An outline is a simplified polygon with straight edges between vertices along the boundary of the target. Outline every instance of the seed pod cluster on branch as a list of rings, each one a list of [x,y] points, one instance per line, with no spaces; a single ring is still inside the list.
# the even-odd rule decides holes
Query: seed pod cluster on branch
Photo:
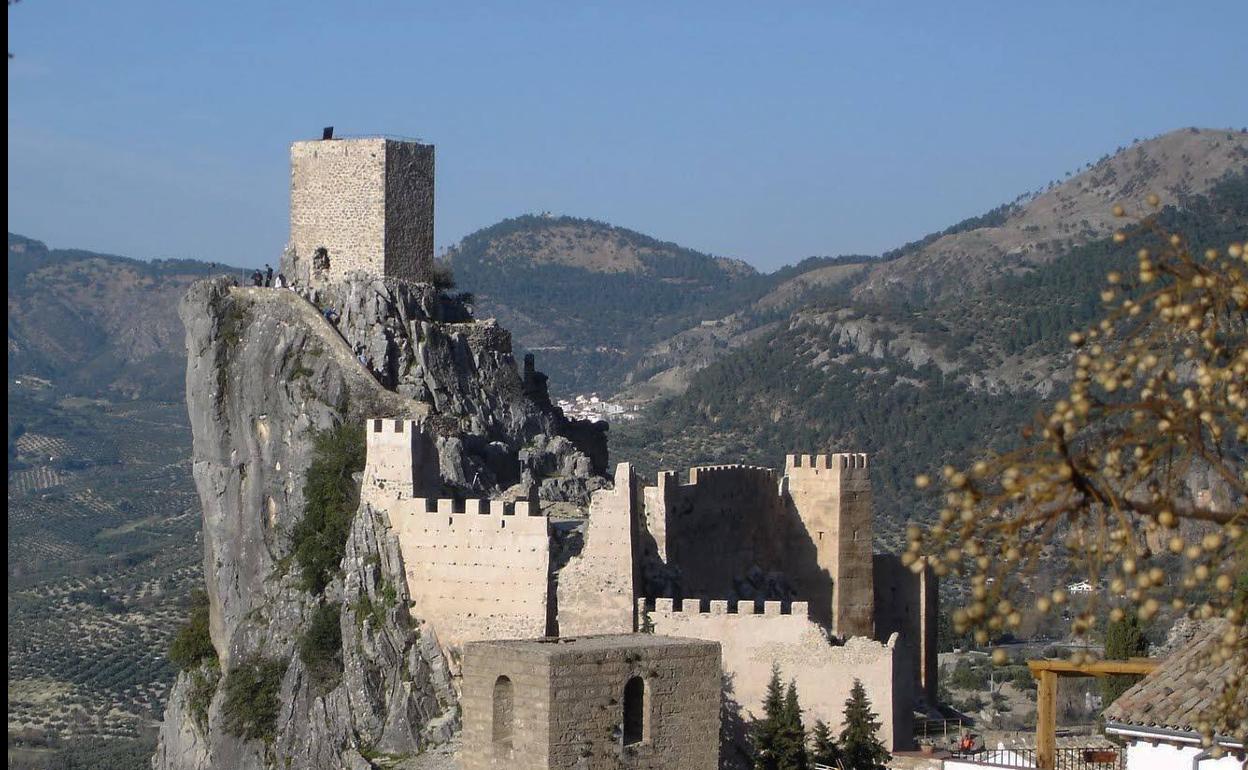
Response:
[[[1200,718],[1208,743],[1216,732],[1242,742],[1248,738],[1248,381],[1248,250],[1241,242],[1195,254],[1181,235],[1164,231],[1154,213],[1113,234],[1116,243],[1139,243],[1135,275],[1110,272],[1100,296],[1104,311],[1098,324],[1070,334],[1073,370],[1068,389],[1024,431],[1024,447],[1007,454],[988,456],[966,469],[946,467],[938,484],[926,475],[915,479],[919,488],[942,487],[944,497],[937,521],[929,526],[910,525],[904,561],[917,571],[929,564],[937,574],[961,576],[969,585],[969,600],[952,614],[955,631],[972,633],[979,644],[1022,626],[1025,611],[1061,612],[1075,638],[1085,638],[1131,612],[1148,621],[1166,606],[1197,618],[1226,618],[1226,630],[1210,664],[1233,661],[1232,672],[1214,710]],[[1087,580],[1095,589],[1072,597],[1064,587],[1068,578]],[[1063,564],[1056,579],[1039,565]],[[1052,585],[1037,585],[1040,572],[1051,575]],[[1160,200],[1150,194],[1147,203],[1156,209]]]

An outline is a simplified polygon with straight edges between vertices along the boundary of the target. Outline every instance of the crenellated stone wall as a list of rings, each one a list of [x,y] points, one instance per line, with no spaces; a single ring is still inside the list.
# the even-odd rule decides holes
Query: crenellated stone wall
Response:
[[[424,500],[413,474],[423,464],[416,424],[380,419],[369,424],[369,461],[364,476],[364,499],[388,512],[403,551],[414,614],[428,621],[445,645],[511,637],[645,632],[713,640],[722,644],[724,668],[747,719],[758,716],[773,663],[780,664],[784,679],[795,678],[806,713],[838,729],[854,678],[861,681],[884,724],[884,740],[895,749],[910,747],[913,696],[935,685],[935,580],[910,574],[895,557],[871,557],[871,485],[867,457],[861,454],[790,455],[784,476],[769,468],[733,465],[695,467],[684,484],[673,472],[660,473],[656,486],[645,487],[627,462],[617,466],[613,487],[593,492],[579,546],[552,563],[550,526],[544,516],[533,516],[522,502],[512,512],[500,502]],[[782,581],[750,596],[742,589],[741,576],[753,569],[773,571]],[[779,585],[782,601],[766,600]],[[659,584],[675,587],[674,593],[652,589]],[[646,601],[647,594],[672,597]]]
[[[547,589],[550,566],[549,520],[526,501],[507,503],[500,501],[411,498],[391,500],[386,509],[402,550],[408,587],[415,614],[432,625],[442,645],[454,647],[473,640],[546,635],[547,625]]]
[[[717,598],[738,596],[737,584],[753,566],[765,571],[785,571],[790,530],[800,523],[780,493],[778,477],[772,469],[739,465],[694,467],[690,469],[687,483],[681,484],[674,473],[660,472],[654,494],[647,493],[646,521],[662,522],[662,529],[655,536],[669,566],[679,571],[681,593],[686,597]],[[652,500],[664,507],[655,512],[648,507]]]
[[[638,599],[638,614],[655,634],[715,640],[721,644],[724,675],[732,689],[728,696],[741,706],[746,720],[763,717],[763,704],[773,664],[779,665],[782,681],[794,680],[807,726],[821,718],[837,735],[843,726],[843,711],[855,679],[861,682],[876,713],[884,723],[879,736],[886,746],[898,750],[912,747],[912,702],[909,679],[895,633],[884,643],[858,636],[837,647],[830,643],[824,629],[810,619],[806,602],[794,602],[789,607],[777,601],[732,603],[725,601],[695,602],[664,599]]]

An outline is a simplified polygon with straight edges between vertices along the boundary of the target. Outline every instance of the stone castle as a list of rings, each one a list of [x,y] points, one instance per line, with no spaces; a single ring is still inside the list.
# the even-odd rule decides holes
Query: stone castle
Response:
[[[503,661],[541,660],[547,680],[532,685],[545,693],[562,674],[554,668],[553,647],[515,640],[592,638],[586,654],[614,645],[634,655],[677,656],[679,645],[656,653],[659,638],[715,641],[722,658],[725,696],[740,706],[746,718],[759,716],[773,664],[796,683],[808,725],[819,719],[839,731],[844,704],[855,679],[861,681],[883,723],[881,738],[892,748],[910,748],[915,702],[935,700],[937,591],[934,576],[905,569],[896,556],[874,553],[869,457],[860,453],[788,455],[784,470],[738,465],[695,467],[685,479],[663,471],[649,487],[627,463],[616,466],[613,486],[593,492],[584,518],[556,520],[536,500],[438,499],[437,458],[422,422],[382,414],[369,421],[361,502],[386,515],[399,544],[415,620],[435,636],[462,679],[467,737],[485,730],[478,718],[500,725],[500,708],[515,698]],[[314,287],[328,285],[355,271],[413,281],[428,280],[433,264],[433,147],[413,142],[371,138],[296,142],[291,147],[291,235],[282,267],[293,279]],[[491,758],[470,766],[499,766],[524,739],[510,721]],[[492,715],[474,717],[496,695]],[[475,659],[491,669],[488,675],[473,670]],[[624,696],[601,692],[605,704]],[[481,642],[501,645],[482,653]],[[679,680],[680,662],[669,673]]]
[[[883,738],[893,748],[909,747],[915,698],[934,698],[936,670],[936,585],[930,574],[913,574],[894,556],[872,553],[869,463],[864,454],[789,455],[783,475],[769,468],[729,465],[692,468],[684,483],[672,472],[659,473],[656,486],[646,486],[627,463],[616,467],[613,487],[594,492],[584,522],[551,520],[536,501],[455,500],[426,498],[419,487],[422,431],[417,421],[380,419],[369,421],[362,501],[386,513],[400,545],[415,616],[434,631],[454,662],[465,643],[484,640],[640,633],[718,641],[734,698],[747,712],[758,716],[774,662],[786,678],[794,678],[809,722],[819,718],[838,730],[854,678],[861,680],[884,723]]]

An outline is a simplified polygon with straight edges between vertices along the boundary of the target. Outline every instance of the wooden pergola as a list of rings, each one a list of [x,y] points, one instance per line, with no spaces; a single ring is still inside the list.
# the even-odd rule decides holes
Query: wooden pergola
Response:
[[[1037,703],[1036,753],[1038,770],[1055,770],[1056,757],[1057,680],[1062,677],[1103,677],[1113,675],[1147,675],[1160,665],[1160,660],[1144,658],[1132,658],[1127,660],[1100,660],[1088,663],[1075,664],[1068,660],[1054,659],[1031,660],[1026,663],[1038,684]]]

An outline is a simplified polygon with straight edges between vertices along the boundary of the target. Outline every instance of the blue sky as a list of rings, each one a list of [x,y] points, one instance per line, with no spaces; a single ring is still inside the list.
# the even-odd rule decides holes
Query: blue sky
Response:
[[[288,234],[288,143],[335,124],[339,133],[395,132],[437,144],[437,240],[440,248],[507,216],[544,210],[601,219],[715,254],[740,257],[766,270],[816,254],[877,253],[1013,198],[1133,140],[1185,126],[1248,127],[1248,4],[1241,0],[1176,2],[759,2],[565,3],[124,2],[25,0],[9,8],[9,229],[50,243],[142,257],[191,257],[248,265],[277,258]]]

